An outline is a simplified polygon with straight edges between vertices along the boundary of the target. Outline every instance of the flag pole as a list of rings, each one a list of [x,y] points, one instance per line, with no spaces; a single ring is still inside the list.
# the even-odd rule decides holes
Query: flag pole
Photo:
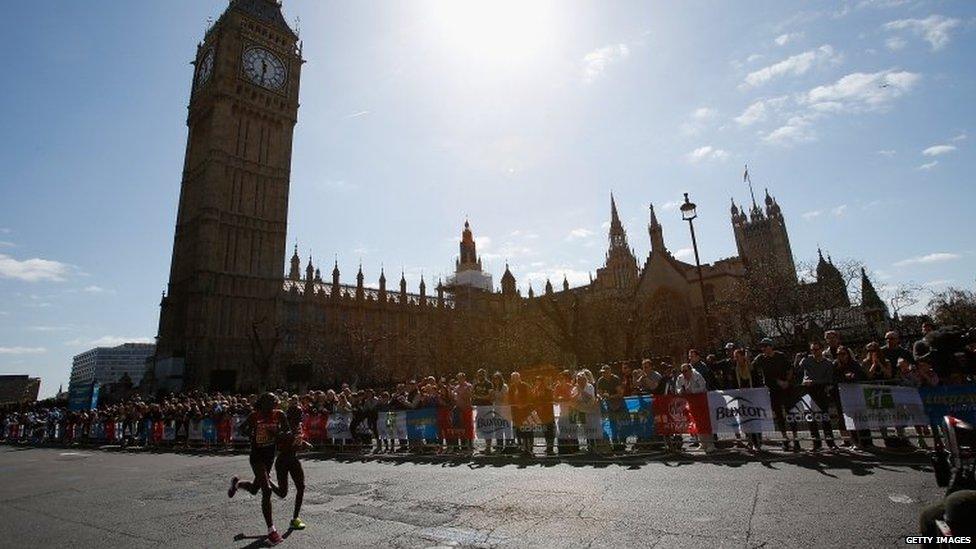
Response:
[[[744,181],[748,183],[753,206],[753,210],[758,209],[754,194],[752,183],[748,171],[748,167],[749,166],[745,165],[744,177]]]

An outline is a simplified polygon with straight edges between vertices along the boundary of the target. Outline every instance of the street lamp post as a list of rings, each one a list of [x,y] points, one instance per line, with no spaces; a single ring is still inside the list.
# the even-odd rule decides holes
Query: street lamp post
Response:
[[[703,278],[693,221],[697,218],[696,205],[689,200],[688,193],[684,193],[684,202],[680,207],[682,219],[688,222],[689,224],[693,247],[703,306],[704,322],[706,340],[710,343],[711,337],[709,323],[709,316],[708,303],[706,298]]]

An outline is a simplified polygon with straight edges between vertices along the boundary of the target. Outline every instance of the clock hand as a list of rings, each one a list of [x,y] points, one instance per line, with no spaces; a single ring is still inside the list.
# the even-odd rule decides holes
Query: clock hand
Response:
[[[262,60],[262,65],[261,82],[264,83],[266,78],[267,69],[267,65],[266,61]]]

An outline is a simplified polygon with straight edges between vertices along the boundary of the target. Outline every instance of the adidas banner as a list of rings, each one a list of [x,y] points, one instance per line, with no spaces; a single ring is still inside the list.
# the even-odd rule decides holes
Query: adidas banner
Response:
[[[845,423],[848,429],[873,429],[885,427],[924,425],[928,423],[929,418],[925,411],[918,390],[912,387],[854,384],[839,384],[839,391]]]
[[[712,433],[760,433],[766,431],[775,431],[775,427],[768,388],[736,389],[735,390],[713,391],[707,393]]]

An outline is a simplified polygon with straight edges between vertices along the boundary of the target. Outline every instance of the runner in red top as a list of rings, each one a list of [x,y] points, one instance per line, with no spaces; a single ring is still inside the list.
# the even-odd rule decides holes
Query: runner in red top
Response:
[[[236,476],[232,478],[228,496],[232,498],[240,487],[254,495],[260,490],[262,494],[262,510],[268,529],[268,542],[273,546],[284,540],[273,526],[271,498],[272,491],[278,488],[271,482],[270,472],[275,459],[277,437],[290,435],[289,425],[284,413],[278,408],[279,400],[273,393],[265,393],[260,396],[255,404],[255,410],[240,427],[240,432],[250,438],[250,454],[249,459],[255,478],[252,482],[240,481]]]
[[[297,454],[306,443],[304,436],[302,424],[304,413],[299,400],[297,396],[293,396],[289,401],[286,417],[289,428],[288,433],[278,437],[278,456],[275,465],[277,480],[277,486],[273,486],[273,492],[281,498],[286,498],[288,491],[288,480],[289,474],[294,483],[296,492],[293,518],[290,524],[291,529],[301,530],[305,528],[305,524],[299,517],[305,488],[304,471]]]

